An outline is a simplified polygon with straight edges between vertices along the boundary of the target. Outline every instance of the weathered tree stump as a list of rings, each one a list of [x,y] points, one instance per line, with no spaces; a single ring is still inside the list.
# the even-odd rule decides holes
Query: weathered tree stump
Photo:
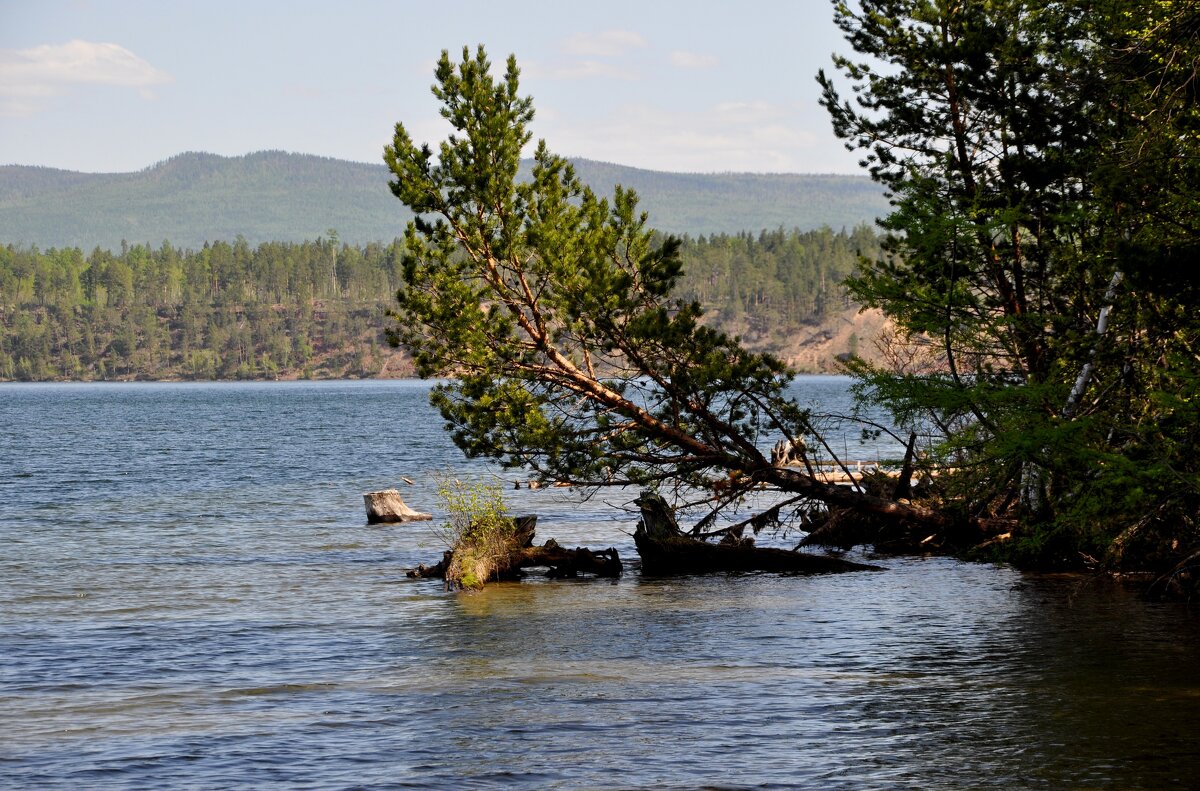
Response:
[[[836,573],[854,571],[879,571],[881,567],[857,563],[826,555],[818,555],[775,548],[756,547],[748,540],[708,543],[683,534],[664,499],[657,494],[645,493],[637,499],[642,515],[633,538],[641,558],[643,575],[668,576],[733,571],[756,571],[806,573]]]
[[[428,521],[433,519],[432,515],[416,511],[407,505],[403,500],[398,490],[394,489],[363,493],[364,503],[366,508],[368,524],[409,522],[410,521]]]

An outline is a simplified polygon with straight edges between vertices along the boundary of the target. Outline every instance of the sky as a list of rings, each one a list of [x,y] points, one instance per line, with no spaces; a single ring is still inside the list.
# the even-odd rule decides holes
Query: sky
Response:
[[[437,143],[449,133],[430,90],[435,62],[444,48],[456,57],[482,43],[498,67],[512,53],[521,69],[521,89],[534,100],[533,134],[556,153],[648,169],[682,172],[858,173],[857,159],[834,136],[818,98],[815,73],[848,48],[833,25],[830,0],[655,0],[594,2],[518,0],[420,2],[371,0],[0,0],[0,164],[38,165],[90,172],[136,171],[188,150],[232,156],[271,149],[377,163],[399,120],[418,141]]]

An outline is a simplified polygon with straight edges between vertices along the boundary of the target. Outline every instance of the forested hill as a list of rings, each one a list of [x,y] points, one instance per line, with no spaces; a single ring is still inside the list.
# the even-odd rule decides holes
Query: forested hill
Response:
[[[207,241],[244,238],[250,243],[314,240],[334,229],[341,240],[354,244],[389,242],[401,233],[409,215],[387,188],[389,174],[384,166],[268,150],[235,158],[187,152],[138,172],[102,174],[13,165],[0,167],[0,243],[119,251],[122,241],[198,249]],[[600,194],[610,194],[615,183],[637,190],[653,227],[665,232],[693,235],[776,229],[851,228],[886,213],[887,204],[878,186],[865,177],[838,175],[681,174],[644,170],[585,160],[576,160],[577,173]]]

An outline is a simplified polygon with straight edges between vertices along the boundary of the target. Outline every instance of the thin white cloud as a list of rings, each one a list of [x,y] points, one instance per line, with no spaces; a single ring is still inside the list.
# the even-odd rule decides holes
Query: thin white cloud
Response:
[[[644,48],[647,44],[645,38],[634,31],[612,30],[589,34],[577,34],[569,37],[562,42],[562,50],[567,54],[579,57],[612,57],[624,54],[634,49]]]
[[[765,127],[775,123],[786,122],[793,114],[790,108],[762,100],[756,101],[724,102],[713,106],[711,112],[714,122],[742,127],[759,126]]]
[[[759,102],[725,103],[697,112],[671,112],[647,105],[626,106],[605,120],[587,123],[570,123],[561,115],[543,117],[535,134],[547,138],[551,151],[651,169],[684,172],[717,172],[721,171],[780,172],[818,171],[823,169],[813,164],[814,149],[820,144],[818,136],[804,129],[804,122],[797,107]]]
[[[640,74],[634,70],[606,62],[592,59],[562,61],[549,63],[541,62],[532,62],[525,65],[522,70],[524,75],[536,79],[568,80],[601,79],[610,79],[628,81],[635,81],[641,79]]]
[[[133,88],[145,99],[155,98],[151,87],[171,82],[174,78],[118,44],[73,40],[65,44],[44,45],[22,50],[0,50],[0,115],[11,117],[31,115],[43,109],[49,100],[81,85],[104,85]]]
[[[678,68],[691,69],[701,69],[715,67],[720,63],[715,56],[680,50],[671,51],[670,57],[671,63]]]

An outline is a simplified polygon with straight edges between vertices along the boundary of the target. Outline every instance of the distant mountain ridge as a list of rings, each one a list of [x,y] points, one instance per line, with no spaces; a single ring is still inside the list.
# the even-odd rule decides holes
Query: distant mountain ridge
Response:
[[[0,244],[119,249],[121,242],[159,244],[165,240],[183,248],[198,248],[208,241],[244,238],[251,243],[313,240],[334,228],[341,240],[352,243],[387,242],[402,234],[410,214],[388,190],[389,173],[385,166],[282,151],[265,151],[234,157],[188,152],[133,173],[85,173],[35,166],[0,166]],[[610,194],[615,183],[637,190],[652,226],[665,232],[695,236],[779,228],[809,230],[826,226],[838,229],[871,222],[889,210],[881,189],[865,176],[776,174],[689,174],[652,171],[576,158],[576,173],[601,195]]]

